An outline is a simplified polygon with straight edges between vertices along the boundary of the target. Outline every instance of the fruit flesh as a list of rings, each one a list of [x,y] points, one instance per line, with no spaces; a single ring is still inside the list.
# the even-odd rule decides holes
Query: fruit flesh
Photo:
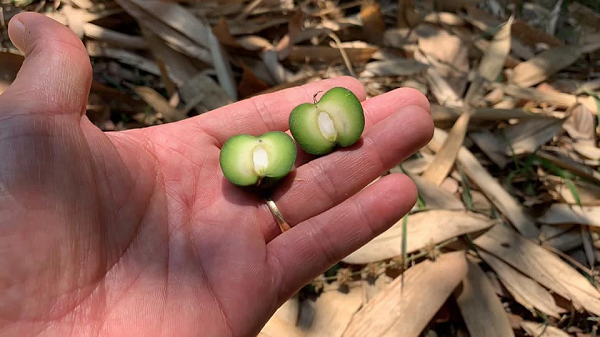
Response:
[[[296,159],[296,147],[291,137],[284,133],[279,131],[265,133],[261,137],[256,137],[249,135],[237,135],[232,137],[226,141],[221,150],[220,157],[220,162],[223,173],[228,180],[236,185],[245,186],[253,186],[265,184],[270,180],[276,180],[282,178],[290,172]]]
[[[297,106],[290,115],[289,122],[290,130],[296,141],[306,152],[317,155],[322,155],[331,152],[336,145],[347,147],[358,141],[364,129],[365,122],[362,105],[357,97],[349,90],[338,86],[326,92],[319,101],[313,104],[309,103],[304,103]]]

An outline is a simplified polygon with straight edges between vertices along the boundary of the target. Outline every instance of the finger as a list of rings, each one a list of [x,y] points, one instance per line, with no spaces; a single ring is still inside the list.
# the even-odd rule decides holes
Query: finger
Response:
[[[417,196],[417,189],[409,178],[400,174],[393,174],[384,177],[334,208],[306,221],[277,237],[267,245],[270,266],[277,278],[281,298],[287,298],[315,277],[325,271],[331,266],[389,228],[414,206]]]
[[[313,102],[314,95],[320,91],[324,92],[334,87],[340,86],[349,89],[362,101],[366,96],[365,90],[359,81],[351,77],[337,77],[337,78],[318,81],[272,93],[252,97],[206,113],[188,120],[213,136],[217,140],[219,148],[230,136],[244,133],[258,135],[270,131],[285,131],[289,129],[288,122],[290,113],[295,106],[305,102]]]
[[[91,64],[87,53],[81,41],[65,26],[41,14],[30,12],[24,12],[13,17],[9,23],[9,35],[14,44],[25,54],[25,60],[15,80],[11,85],[0,97],[1,114],[16,114],[29,112],[55,114],[72,114],[81,116],[85,111],[91,80]]]
[[[385,119],[401,107],[413,105],[421,107],[429,112],[430,110],[430,104],[426,96],[416,89],[410,88],[399,88],[394,90],[374,97],[363,102],[363,109],[365,117],[365,133],[372,126]],[[298,153],[296,163],[296,168],[318,157],[309,154],[303,151],[298,146]]]
[[[428,111],[419,106],[412,105],[403,108],[370,128],[364,135],[361,142],[349,148],[338,150],[328,155],[314,160],[296,169],[292,176],[287,179],[281,187],[273,192],[272,198],[288,223],[293,226],[334,206],[359,191],[386,171],[401,162],[429,142],[433,134],[433,121]],[[268,207],[263,205],[261,211],[267,221],[262,229],[267,243],[279,234]]]

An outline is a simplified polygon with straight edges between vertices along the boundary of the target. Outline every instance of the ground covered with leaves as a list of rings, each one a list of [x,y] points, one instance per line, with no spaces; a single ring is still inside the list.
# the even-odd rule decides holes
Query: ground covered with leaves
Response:
[[[21,10],[39,11],[67,25],[84,41],[94,68],[94,80],[86,113],[97,126],[106,131],[137,128],[181,120],[256,95],[341,75],[358,77],[372,97],[400,87],[414,87],[429,97],[436,128],[434,138],[427,146],[391,171],[407,173],[419,187],[419,201],[412,211],[389,230],[349,256],[308,285],[281,308],[261,332],[261,336],[596,336],[600,311],[599,275],[595,268],[600,258],[600,150],[598,143],[600,72],[600,1],[513,0],[453,1],[252,0],[162,1],[134,0],[0,0],[0,93],[12,82],[23,57],[7,38],[6,23]]]

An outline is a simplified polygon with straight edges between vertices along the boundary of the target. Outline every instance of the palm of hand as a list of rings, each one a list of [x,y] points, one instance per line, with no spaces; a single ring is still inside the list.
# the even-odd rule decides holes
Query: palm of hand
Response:
[[[11,38],[28,55],[17,80],[0,98],[0,225],[0,325],[6,332],[48,333],[153,335],[162,334],[222,336],[227,335],[246,336],[256,334],[279,305],[312,278],[390,226],[412,206],[417,195],[408,178],[392,174],[361,191],[365,185],[430,140],[432,127],[425,98],[411,90],[396,91],[364,102],[367,124],[362,143],[315,160],[299,153],[296,169],[272,196],[293,228],[282,235],[262,198],[228,184],[221,173],[218,160],[220,144],[233,134],[286,130],[287,115],[294,105],[311,100],[313,93],[336,86],[346,86],[364,100],[364,91],[358,82],[347,78],[325,81],[237,103],[185,121],[152,128],[105,134],[81,116],[90,82],[89,62],[78,40],[64,28],[31,14],[20,16],[30,34],[24,38],[12,25]],[[49,55],[59,70],[39,73]],[[43,42],[49,34],[62,43],[60,49]],[[65,82],[75,93],[68,94],[51,88],[65,88]],[[67,57],[81,68],[60,61]]]

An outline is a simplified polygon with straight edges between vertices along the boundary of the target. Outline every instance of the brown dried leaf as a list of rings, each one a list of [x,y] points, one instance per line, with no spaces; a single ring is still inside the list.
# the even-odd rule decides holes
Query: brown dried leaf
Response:
[[[482,231],[493,225],[494,221],[484,216],[469,211],[431,210],[408,215],[407,232],[407,243],[406,252],[410,253],[423,248],[431,244],[436,244],[460,235]],[[403,220],[401,220],[385,232],[345,258],[343,262],[353,264],[361,264],[375,262],[402,255],[402,244]]]
[[[541,323],[528,321],[524,321],[520,323],[520,324],[523,329],[532,337],[569,337],[570,335],[566,332],[550,325],[546,325]]]
[[[500,74],[503,68],[503,66],[511,48],[511,30],[513,19],[512,15],[507,22],[503,26],[494,36],[479,65],[478,70],[478,74],[487,81],[494,82]]]
[[[150,60],[131,52],[121,49],[103,47],[100,43],[92,41],[87,41],[86,46],[89,56],[94,57],[103,57],[115,59],[123,63],[155,75],[160,76],[160,70],[156,62]]]
[[[10,85],[14,80],[23,63],[24,59],[23,55],[19,55],[9,52],[0,52],[0,64],[2,64],[2,67],[0,67],[0,94],[4,92]]]
[[[437,186],[425,179],[417,175],[409,174],[409,175],[417,187],[419,194],[423,199],[426,205],[427,209],[435,209],[458,210],[465,209],[465,207],[460,200],[459,200],[450,192],[442,188]]]
[[[572,112],[570,117],[563,123],[563,127],[574,140],[579,143],[595,146],[596,142],[596,133],[595,127],[596,117],[586,106],[579,104]]]
[[[288,26],[288,32],[280,41],[275,48],[277,51],[279,60],[283,60],[286,59],[295,43],[297,34],[302,28],[303,17],[304,17],[302,10],[297,10],[293,17],[290,20]]]
[[[423,178],[433,183],[434,185],[439,186],[449,173],[454,165],[458,152],[462,146],[471,115],[470,111],[464,111],[453,126],[446,139],[437,153],[432,163],[429,167],[423,174]]]
[[[375,45],[380,45],[383,41],[385,26],[384,18],[382,13],[380,5],[376,2],[371,2],[369,3],[364,3],[361,9],[359,16],[362,23],[362,27],[366,41]]]
[[[160,113],[164,118],[168,122],[172,122],[182,120],[186,118],[185,114],[169,105],[168,101],[157,92],[153,89],[148,87],[142,86],[134,86],[133,89],[136,93],[156,111]]]
[[[428,66],[415,60],[405,59],[394,59],[396,60],[379,61],[369,62],[365,67],[364,71],[359,76],[363,78],[381,76],[403,76],[414,75],[425,70]]]
[[[288,58],[290,61],[295,62],[303,63],[307,62],[312,63],[323,63],[327,64],[336,63],[342,63],[343,59],[339,49],[326,46],[294,46]],[[355,65],[365,64],[378,49],[376,46],[367,46],[360,48],[344,48],[352,64]]]
[[[298,324],[293,324],[278,317],[271,318],[263,328],[259,336],[268,337],[294,336],[303,337],[320,337],[324,336],[339,337],[343,334],[353,316],[358,310],[362,304],[364,295],[363,286],[351,286],[348,295],[337,291],[326,291],[321,294],[313,304],[311,300],[302,302],[300,311],[310,312],[315,315],[309,319],[299,321]]]
[[[266,90],[271,87],[271,86],[258,78],[250,68],[242,64],[242,77],[238,86],[239,95],[242,98],[250,97],[259,92]]]
[[[544,248],[539,246],[503,225],[497,225],[473,241],[480,248],[494,255],[536,281],[565,298],[572,301],[576,308],[583,308],[596,315],[600,314],[600,292],[580,273],[558,257]]]
[[[464,146],[458,151],[457,162],[470,180],[480,188],[480,189],[492,202],[511,222],[524,235],[530,238],[537,237],[539,232],[533,220],[522,205],[500,185],[496,179],[490,175],[475,156],[467,149]],[[428,146],[434,150],[439,150],[444,142],[447,136],[446,132],[438,128],[435,128],[434,136]]]
[[[506,156],[505,152],[507,145],[504,139],[487,130],[480,130],[482,131],[473,132],[469,133],[469,138],[473,140],[476,145],[498,166],[503,169],[511,160]]]
[[[457,95],[461,96],[467,84],[467,74],[469,70],[468,49],[461,39],[454,35],[452,35],[441,29],[437,29],[427,25],[420,25],[418,31],[426,30],[426,32],[422,32],[419,37],[418,42],[419,49],[426,55],[429,62],[448,83]]]
[[[525,121],[508,127],[502,130],[499,130],[499,138],[503,138],[508,143],[504,150],[505,155],[510,156],[513,154],[533,153],[538,147],[546,143],[559,133],[562,129],[563,120],[552,118],[545,118]]]
[[[527,61],[521,63],[514,68],[512,76],[508,80],[513,84],[524,87],[529,87],[546,80],[556,73],[572,64],[579,59],[582,53],[579,48],[570,46],[552,48]]]
[[[495,271],[502,282],[517,302],[527,308],[533,313],[535,313],[535,308],[546,314],[553,317],[559,318],[559,314],[565,312],[565,310],[557,306],[551,293],[539,284],[521,273],[509,265],[494,256],[483,251],[479,251],[479,254],[484,260]]]
[[[434,262],[427,260],[407,270],[403,277],[397,277],[388,287],[373,298],[355,314],[343,336],[347,337],[358,336],[391,336],[418,337],[428,323],[454,290],[466,272],[466,263],[463,251],[444,254]]]
[[[201,106],[203,111],[210,111],[229,104],[233,101],[224,90],[210,77],[201,73],[199,73],[183,84],[179,89],[182,99],[186,102],[199,102],[199,106]]]
[[[551,205],[549,209],[537,220],[540,222],[546,224],[575,224],[595,226],[600,227],[600,206],[586,206],[582,207],[574,205],[556,203]]]
[[[466,276],[462,281],[462,286],[455,292],[455,298],[465,322],[471,336],[502,337],[506,337],[515,336],[502,303],[496,295],[493,287],[485,274],[477,264],[468,259],[467,260],[468,271]]]

